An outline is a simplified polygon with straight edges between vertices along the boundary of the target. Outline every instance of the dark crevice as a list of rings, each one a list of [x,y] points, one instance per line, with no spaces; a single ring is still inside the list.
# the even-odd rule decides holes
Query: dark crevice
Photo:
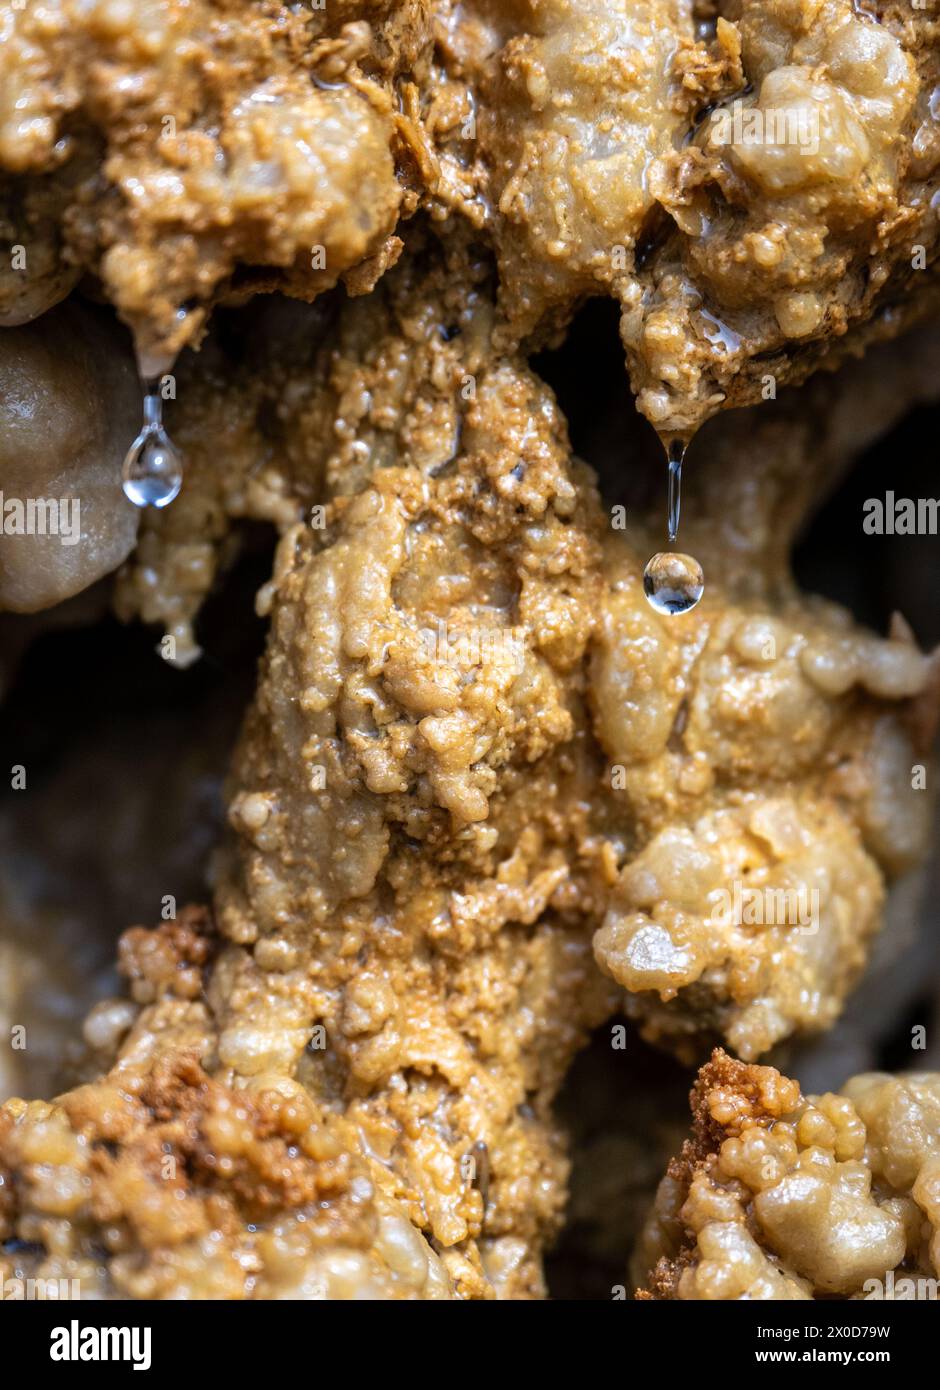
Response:
[[[645,510],[660,496],[665,508],[665,456],[661,442],[652,427],[637,411],[627,372],[619,332],[619,308],[612,299],[599,298],[586,303],[573,320],[565,342],[556,350],[543,352],[531,359],[534,370],[551,386],[566,418],[573,453],[595,469],[604,504]]]
[[[940,535],[868,535],[862,529],[867,499],[883,499],[890,490],[899,498],[927,498],[940,496],[935,460],[936,441],[940,427],[940,409],[924,407],[914,411],[862,456],[836,491],[814,517],[794,551],[793,566],[799,587],[837,601],[849,609],[857,620],[884,634],[894,610],[903,613],[923,646],[930,647],[940,642],[940,607],[937,602]]]

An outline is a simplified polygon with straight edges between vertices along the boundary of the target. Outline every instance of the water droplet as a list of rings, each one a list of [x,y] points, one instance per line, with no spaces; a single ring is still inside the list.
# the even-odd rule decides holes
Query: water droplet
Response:
[[[158,381],[150,380],[145,383],[143,403],[143,427],[125,456],[122,470],[123,490],[128,499],[137,506],[163,508],[173,501],[178,494],[182,483],[183,469],[182,457],[165,431],[162,421],[162,409],[163,403]]]
[[[644,571],[644,591],[651,606],[662,614],[674,615],[687,612],[699,602],[704,591],[704,575],[701,565],[694,557],[678,552],[657,552],[648,562]],[[680,435],[667,435],[663,440],[666,450],[668,470],[667,532],[670,544],[676,541],[680,521],[682,468],[688,441]]]
[[[644,591],[651,606],[659,613],[670,615],[680,614],[688,611],[698,603],[704,591],[704,575],[701,565],[694,557],[678,552],[657,552],[648,562],[644,571]]]

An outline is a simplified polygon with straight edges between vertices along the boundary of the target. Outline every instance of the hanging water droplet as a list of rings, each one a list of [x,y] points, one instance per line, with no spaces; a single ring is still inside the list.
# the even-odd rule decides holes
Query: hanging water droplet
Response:
[[[144,429],[136,438],[125,459],[122,473],[124,493],[131,502],[141,508],[150,506],[160,509],[170,504],[178,495],[182,480],[182,465],[180,456],[163,428],[153,430]]]
[[[143,402],[143,427],[125,456],[122,470],[123,490],[128,499],[137,506],[163,508],[173,501],[178,494],[182,483],[183,469],[182,457],[165,431],[162,421],[163,402],[158,380],[146,380]]]
[[[680,614],[688,611],[698,603],[704,591],[704,575],[701,565],[694,557],[678,552],[657,552],[648,562],[644,571],[644,591],[651,606],[659,613],[670,615]]]
[[[644,571],[644,592],[651,606],[659,613],[673,615],[687,612],[699,602],[704,591],[704,576],[701,565],[694,557],[678,552],[657,552],[648,562]],[[667,530],[670,543],[675,542],[678,532],[681,503],[681,473],[687,444],[680,436],[671,436],[666,443],[668,471]]]

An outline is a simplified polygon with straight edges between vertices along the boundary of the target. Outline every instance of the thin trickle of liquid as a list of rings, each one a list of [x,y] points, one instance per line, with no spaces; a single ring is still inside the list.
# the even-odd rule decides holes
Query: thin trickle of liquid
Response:
[[[671,616],[689,611],[699,602],[704,591],[704,576],[701,565],[694,557],[680,552],[657,552],[647,563],[643,575],[644,592],[650,604],[657,612]],[[687,441],[678,435],[666,440],[667,468],[667,533],[670,544],[674,544],[678,534],[681,506],[681,476]]]
[[[123,490],[128,499],[137,506],[163,508],[173,501],[180,491],[183,474],[182,457],[167,434],[162,421],[163,401],[158,377],[144,381],[143,412],[143,425],[125,457],[122,470]]]
[[[686,447],[685,442],[680,439],[674,439],[669,444],[667,450],[668,485],[667,510],[667,531],[669,543],[675,543],[678,533],[681,505],[681,476]]]

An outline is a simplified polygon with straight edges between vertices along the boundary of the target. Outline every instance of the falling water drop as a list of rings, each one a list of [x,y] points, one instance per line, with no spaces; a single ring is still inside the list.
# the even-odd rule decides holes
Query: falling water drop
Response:
[[[644,573],[644,591],[651,606],[658,612],[669,615],[674,615],[687,612],[699,602],[704,590],[704,576],[700,564],[694,557],[678,552],[658,552],[647,563]]]
[[[158,378],[151,378],[144,381],[143,414],[143,427],[125,456],[122,470],[123,490],[128,499],[138,507],[163,508],[173,501],[179,492],[183,475],[182,458],[167,434],[162,422],[163,401]]]
[[[644,591],[650,604],[657,612],[668,615],[677,615],[688,611],[698,603],[704,591],[704,575],[701,565],[694,557],[678,552],[656,552],[647,563],[643,575]],[[667,531],[669,543],[675,543],[678,533],[681,504],[681,474],[687,443],[679,437],[673,437],[667,444],[668,489],[667,508]]]

